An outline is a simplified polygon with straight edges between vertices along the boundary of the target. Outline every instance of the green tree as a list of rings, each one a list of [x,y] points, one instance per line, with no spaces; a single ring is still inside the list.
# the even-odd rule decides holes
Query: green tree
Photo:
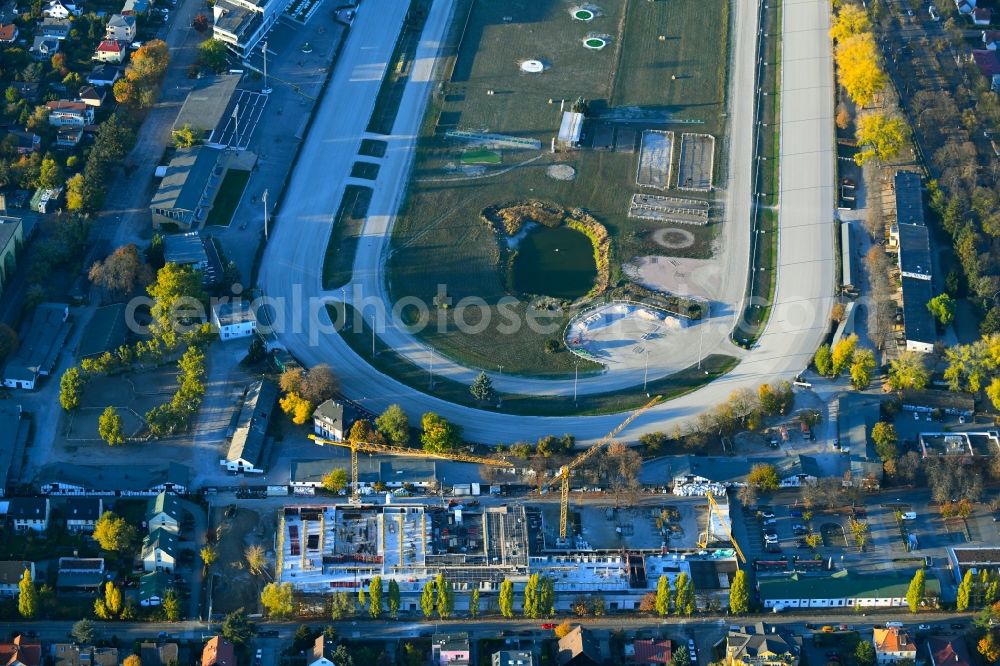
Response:
[[[407,416],[399,404],[391,404],[385,410],[375,421],[376,427],[389,442],[398,445],[406,444],[409,440],[409,424]]]
[[[172,131],[172,138],[175,148],[189,148],[193,146],[195,142],[195,137],[189,123],[185,123],[180,129]]]
[[[677,613],[687,616],[693,615],[695,608],[695,592],[693,583],[687,573],[681,572],[676,579],[676,598],[675,605]]]
[[[554,580],[546,575],[541,580],[539,595],[539,611],[541,615],[551,617],[555,615],[555,595]]]
[[[199,553],[201,561],[206,568],[210,568],[217,560],[218,554],[216,547],[210,544],[208,544],[202,548]]]
[[[820,375],[829,376],[832,371],[832,363],[831,350],[829,345],[824,344],[819,347],[815,354],[813,363],[816,370]]]
[[[454,608],[454,591],[451,582],[447,580],[443,573],[438,573],[435,584],[437,596],[436,604],[439,617],[442,619],[447,619],[453,614]]]
[[[348,479],[346,470],[342,468],[337,468],[332,470],[322,478],[322,487],[326,490],[335,494],[342,492],[347,485]]]
[[[484,371],[481,371],[470,387],[470,392],[477,401],[484,402],[493,400],[495,393],[492,384],[492,380],[488,377]]]
[[[876,367],[876,361],[874,353],[870,350],[865,348],[860,348],[855,351],[850,367],[850,374],[853,387],[858,390],[864,390],[868,388],[870,384],[872,375]]]
[[[860,165],[871,160],[882,162],[895,157],[907,142],[909,135],[908,127],[905,120],[899,114],[877,111],[871,111],[860,115],[857,121],[856,138],[860,150],[855,154],[855,161]]]
[[[925,595],[925,571],[922,569],[918,569],[912,579],[909,585],[906,597],[907,603],[911,613],[916,613],[919,609],[921,603],[924,599]]]
[[[74,623],[70,633],[75,642],[84,645],[93,644],[97,639],[97,629],[95,623],[89,619],[85,618]]]
[[[116,616],[120,615],[122,608],[122,595],[120,590],[111,580],[105,583],[105,603],[108,610],[112,616]]]
[[[401,598],[400,589],[397,582],[393,579],[390,579],[388,587],[388,608],[390,616],[394,619],[397,617],[400,608]]]
[[[180,599],[174,589],[169,589],[165,595],[162,604],[165,619],[170,622],[175,622],[180,620],[182,616]]]
[[[474,618],[478,617],[480,608],[480,595],[478,587],[472,590],[469,603],[469,612],[471,617]]]
[[[127,523],[124,518],[118,516],[112,512],[106,510],[96,522],[93,537],[104,551],[121,553],[130,549],[136,537],[135,528]]]
[[[956,605],[957,612],[964,612],[970,609],[975,583],[971,569],[966,571],[962,581],[957,588]]]
[[[153,322],[151,328],[154,334],[161,339],[168,349],[173,349],[176,345],[178,333],[184,330],[194,322],[203,320],[205,314],[204,305],[206,298],[202,283],[201,274],[190,266],[167,263],[157,272],[156,279],[147,289],[147,293],[154,301],[151,311]]]
[[[499,591],[499,598],[498,602],[500,611],[503,617],[508,618],[513,617],[513,610],[514,596],[513,583],[505,578],[501,584]]]
[[[941,293],[927,302],[926,306],[928,310],[932,315],[943,327],[947,327],[954,320],[956,305],[955,300],[946,293]]]
[[[382,613],[382,603],[383,585],[381,576],[374,576],[369,586],[369,612],[372,618],[377,619]]]
[[[750,593],[745,573],[742,569],[737,571],[730,589],[729,599],[730,611],[734,614],[747,614],[750,610]]]
[[[907,351],[900,354],[896,359],[890,360],[889,375],[889,385],[894,391],[913,390],[922,390],[929,384],[930,374],[925,364],[924,355],[918,352]]]
[[[262,606],[267,610],[269,617],[276,618],[285,618],[291,616],[294,610],[293,588],[291,583],[287,582],[283,583],[276,583],[272,582],[265,585],[261,593],[260,598]]]
[[[111,446],[121,445],[126,441],[123,429],[123,421],[121,416],[113,406],[107,406],[99,418],[98,425],[98,430],[99,436]]]
[[[879,421],[873,426],[870,434],[875,447],[876,452],[883,462],[893,460],[898,457],[898,452],[897,448],[898,436],[895,428],[893,424]]]
[[[363,587],[359,587],[357,595],[358,604],[362,613],[364,612],[367,607],[367,596],[365,591]]]
[[[770,464],[754,464],[747,477],[747,484],[754,488],[765,491],[772,491],[777,489],[780,485],[780,478],[776,468]]]
[[[855,649],[854,655],[856,666],[874,666],[876,657],[874,646],[869,640],[860,640]]]
[[[668,576],[662,573],[658,580],[655,601],[655,607],[656,613],[662,617],[668,615],[670,610],[671,590]]]
[[[214,73],[221,73],[228,67],[228,53],[225,43],[215,38],[211,38],[201,43],[199,50],[199,62],[202,68]]]
[[[237,646],[243,646],[248,644],[252,637],[256,632],[256,627],[249,619],[243,608],[231,612],[224,617],[221,629],[222,636]]]
[[[522,610],[524,617],[529,618],[537,618],[539,614],[538,611],[538,600],[540,580],[539,574],[532,574],[529,578],[525,586],[523,593]]]
[[[421,610],[425,619],[429,619],[433,615],[435,608],[435,581],[431,580],[426,582],[422,590],[420,601]]]
[[[459,427],[451,423],[442,417],[432,412],[428,412],[422,415],[421,424],[422,428],[421,441],[424,451],[435,453],[444,453],[452,451],[461,444],[461,432]]]
[[[333,620],[339,620],[350,616],[355,611],[355,604],[350,594],[344,591],[337,591],[331,597],[331,616]]]
[[[19,583],[18,606],[18,610],[21,617],[27,620],[33,619],[37,613],[38,607],[37,591],[34,585],[30,569],[26,568],[23,573]]]
[[[678,645],[678,649],[672,650],[671,666],[691,666],[690,656],[688,651],[685,646]]]
[[[85,382],[78,368],[74,366],[67,369],[63,374],[60,381],[60,392],[59,396],[60,404],[64,410],[71,411],[75,409],[79,406]]]

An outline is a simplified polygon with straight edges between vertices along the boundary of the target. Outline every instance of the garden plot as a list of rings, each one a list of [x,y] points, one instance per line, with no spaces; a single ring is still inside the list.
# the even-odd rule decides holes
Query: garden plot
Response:
[[[638,186],[653,187],[663,190],[668,188],[670,182],[673,145],[673,133],[652,130],[648,130],[643,132],[636,182]]]
[[[708,224],[710,205],[707,201],[636,193],[632,195],[628,213],[628,217],[657,221],[704,226]]]
[[[714,164],[715,138],[707,134],[684,133],[681,138],[678,181],[677,185],[679,189],[698,191],[708,191],[712,189],[712,179]]]

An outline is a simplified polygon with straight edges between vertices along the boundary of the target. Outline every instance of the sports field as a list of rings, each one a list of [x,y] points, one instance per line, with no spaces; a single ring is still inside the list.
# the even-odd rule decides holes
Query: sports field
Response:
[[[612,239],[611,285],[622,280],[620,266],[636,255],[670,255],[709,258],[718,223],[686,228],[695,239],[683,248],[669,249],[655,239],[662,222],[627,217],[631,199],[637,191],[638,150],[613,148],[549,151],[561,121],[560,102],[565,100],[566,111],[581,97],[588,107],[588,127],[603,127],[606,137],[650,130],[704,133],[722,137],[728,25],[727,0],[630,0],[600,3],[571,3],[561,0],[462,1],[449,43],[453,50],[440,91],[432,99],[424,125],[406,204],[394,229],[388,282],[394,299],[413,295],[430,303],[442,283],[454,300],[478,295],[492,304],[508,293],[505,273],[506,241],[481,219],[481,211],[489,206],[530,199],[550,202],[565,209],[583,208],[606,227]],[[522,329],[517,335],[501,335],[492,325],[485,332],[468,336],[455,331],[427,333],[427,340],[460,362],[520,374],[571,374],[578,359],[564,351],[544,352],[544,342],[553,336]],[[445,138],[450,129],[538,139],[542,150],[505,148],[485,159],[492,146]],[[545,302],[554,320],[566,323],[576,310],[569,302]],[[564,164],[576,171],[573,180],[556,180],[545,173],[552,164]],[[592,21],[574,20],[571,9],[585,6],[596,11]],[[602,50],[587,49],[583,41],[596,35],[608,42]],[[522,71],[521,62],[540,61],[545,68],[536,74]],[[716,192],[685,192],[684,197],[715,201]],[[662,193],[682,196],[672,185]]]

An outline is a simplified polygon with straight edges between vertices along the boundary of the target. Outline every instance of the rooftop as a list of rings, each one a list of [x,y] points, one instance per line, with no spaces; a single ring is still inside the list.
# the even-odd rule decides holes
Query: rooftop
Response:
[[[909,632],[904,629],[896,627],[885,627],[887,628],[873,627],[873,642],[878,652],[916,652],[916,646]]]
[[[208,258],[203,240],[198,232],[190,232],[179,234],[171,234],[163,236],[164,248],[164,261],[180,265],[203,265],[208,262]]]
[[[101,498],[97,497],[73,497],[65,500],[62,505],[61,510],[62,515],[66,520],[87,521],[97,521],[102,512],[103,502]]]
[[[220,326],[228,326],[237,325],[242,323],[255,321],[255,315],[252,309],[249,301],[239,300],[235,300],[221,303],[215,306],[215,315]]]
[[[226,460],[232,462],[243,460],[252,464],[256,467],[264,462],[260,460],[266,439],[266,433],[269,420],[278,397],[277,387],[269,381],[259,380],[249,387],[237,422],[237,426],[228,449]]]
[[[897,171],[894,177],[896,206],[896,220],[898,225],[910,224],[925,225],[923,211],[920,174],[910,171]]]
[[[903,297],[904,325],[906,340],[916,342],[928,344],[933,344],[937,341],[936,326],[933,317],[927,307],[927,303],[931,300],[933,291],[929,280],[915,278],[904,276],[901,278]]]
[[[928,227],[921,224],[899,224],[898,228],[899,238],[899,266],[901,271],[905,273],[930,276],[932,267]]]
[[[97,308],[83,330],[77,352],[78,358],[82,359],[95,356],[118,349],[126,341],[127,329],[125,319],[126,304],[118,303]]]
[[[199,207],[206,189],[213,178],[219,178],[214,174],[221,153],[218,149],[206,146],[194,146],[190,148],[179,148],[167,166],[167,171],[150,203],[150,208],[174,209],[193,212]]]
[[[927,647],[933,666],[971,666],[972,662],[965,640],[962,636],[928,636]]]
[[[76,491],[81,490],[94,494],[114,494],[119,491],[135,493],[148,492],[167,484],[185,487],[189,486],[191,473],[188,467],[175,463],[169,463],[165,465],[114,465],[92,466],[64,463],[54,463],[45,466],[41,469],[36,480],[45,492],[58,492],[62,490]]]
[[[252,33],[256,26],[261,20],[260,13],[228,0],[220,0],[215,4],[214,17],[214,28],[232,35],[238,39],[242,38],[245,34]]]
[[[761,600],[819,599],[905,598],[912,576],[902,572],[882,574],[858,574],[841,570],[831,575],[802,575],[794,574],[787,578],[760,578],[757,582]],[[926,595],[937,596],[940,592],[940,585],[937,579],[931,576],[926,579]]]
[[[242,78],[241,74],[223,74],[204,78],[199,81],[187,96],[173,125],[175,131],[187,125],[198,135],[211,133],[216,129],[230,105],[237,86]]]
[[[21,408],[19,404],[6,400],[0,402],[0,495],[5,490],[8,484],[8,479],[14,466],[14,456],[18,446],[19,435],[25,434],[21,427]]]
[[[21,579],[25,570],[31,568],[32,563],[28,561],[18,561],[0,561],[0,585],[7,586],[16,585]]]
[[[4,373],[5,378],[23,381],[33,381],[38,374],[47,373],[54,367],[57,358],[70,332],[70,326],[66,321],[68,314],[68,305],[59,303],[41,303],[34,311],[31,324],[25,335],[19,336],[20,344],[16,353],[7,363]]]
[[[8,512],[8,517],[17,520],[44,520],[47,516],[49,506],[47,498],[31,497],[13,497],[9,499]]]

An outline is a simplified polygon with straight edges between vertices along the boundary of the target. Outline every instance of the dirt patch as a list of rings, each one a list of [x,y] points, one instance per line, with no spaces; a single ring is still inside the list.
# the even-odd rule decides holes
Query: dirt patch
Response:
[[[655,231],[652,235],[654,241],[667,249],[683,249],[693,246],[695,242],[695,237],[690,231],[676,228],[668,228]]]
[[[552,228],[558,227],[564,220],[566,213],[564,209],[537,201],[528,201],[486,208],[482,213],[483,218],[489,223],[500,228],[509,236],[516,235],[526,223],[533,222]]]
[[[553,179],[561,181],[571,181],[575,179],[576,175],[576,170],[571,166],[564,164],[555,164],[546,168],[546,175]]]
[[[242,607],[251,612],[257,608],[260,590],[267,581],[252,575],[246,567],[244,552],[248,545],[261,544],[269,554],[269,559],[273,562],[272,548],[274,528],[273,516],[263,516],[252,510],[240,508],[233,512],[222,506],[213,509],[213,525],[216,525],[218,560],[214,567],[213,600],[213,613],[225,613]]]

